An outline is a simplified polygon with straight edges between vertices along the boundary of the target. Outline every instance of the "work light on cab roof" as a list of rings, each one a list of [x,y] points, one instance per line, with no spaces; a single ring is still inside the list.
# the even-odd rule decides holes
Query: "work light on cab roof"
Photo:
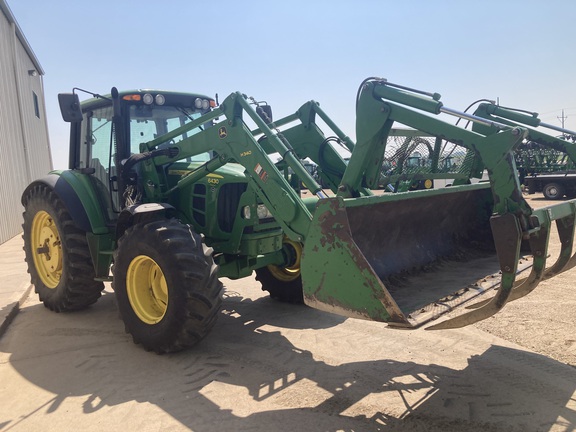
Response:
[[[153,103],[157,105],[164,105],[165,101],[165,99],[164,95],[160,94],[158,94],[154,96],[149,93],[147,93],[142,96],[142,100],[144,104],[149,105]]]
[[[195,100],[195,108],[199,109],[206,110],[212,105],[210,100],[205,99],[197,98]]]

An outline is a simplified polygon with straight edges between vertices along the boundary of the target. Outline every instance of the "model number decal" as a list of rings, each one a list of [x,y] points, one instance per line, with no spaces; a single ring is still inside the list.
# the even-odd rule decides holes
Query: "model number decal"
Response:
[[[220,179],[223,179],[224,177],[218,174],[212,173],[210,173],[206,175],[208,184],[214,185],[218,185],[220,181]]]

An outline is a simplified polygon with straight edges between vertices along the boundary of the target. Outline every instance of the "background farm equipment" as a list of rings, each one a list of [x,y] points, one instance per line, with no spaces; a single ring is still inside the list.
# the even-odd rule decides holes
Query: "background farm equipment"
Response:
[[[557,149],[544,146],[536,142],[529,141],[520,145],[516,152],[516,160],[520,177],[520,181],[524,184],[526,190],[530,195],[540,191],[545,198],[554,200],[563,198],[565,196],[569,198],[576,198],[576,166],[566,152]],[[569,141],[572,137],[563,135],[559,138]]]

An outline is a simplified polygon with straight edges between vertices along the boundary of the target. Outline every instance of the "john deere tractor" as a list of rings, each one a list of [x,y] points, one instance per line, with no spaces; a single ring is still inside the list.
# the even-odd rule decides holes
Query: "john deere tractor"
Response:
[[[111,281],[126,329],[143,348],[163,354],[192,346],[207,335],[216,322],[221,301],[220,277],[243,278],[253,274],[272,297],[348,316],[385,322],[397,327],[418,328],[480,295],[490,297],[463,314],[434,325],[430,328],[457,328],[493,315],[508,301],[528,294],[539,282],[576,265],[572,253],[576,206],[571,200],[547,209],[533,210],[522,197],[512,153],[527,138],[550,146],[550,137],[539,130],[532,117],[500,107],[483,106],[473,115],[444,107],[438,93],[428,93],[372,78],[363,81],[356,100],[356,143],[351,140],[314,101],[307,102],[292,114],[273,122],[270,106],[235,91],[221,103],[204,95],[151,90],[111,91],[80,103],[78,92],[58,95],[64,120],[71,123],[69,170],[53,172],[29,185],[23,193],[25,253],[33,285],[46,307],[57,312],[82,309],[98,301],[105,281]],[[437,168],[424,175],[430,179],[452,177],[452,187],[388,192],[382,190],[382,179],[411,182],[408,170],[393,179],[383,172],[387,144],[395,123],[435,139],[432,153],[436,165],[452,156],[443,153],[447,143],[470,167],[451,171]],[[557,262],[547,268],[547,246],[552,219],[557,221],[563,247]],[[470,130],[446,122],[439,114],[468,119],[474,127]],[[490,182],[470,182],[470,178],[487,170]],[[318,165],[317,179],[305,166],[311,163]],[[563,143],[565,151],[574,159],[573,144]],[[519,263],[524,256],[533,256],[528,265]],[[310,197],[302,198],[301,185],[308,189]]]

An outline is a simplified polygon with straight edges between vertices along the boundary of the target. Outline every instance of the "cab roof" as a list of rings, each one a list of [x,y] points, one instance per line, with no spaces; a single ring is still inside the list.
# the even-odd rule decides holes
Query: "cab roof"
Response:
[[[133,103],[143,103],[141,98],[146,94],[151,94],[154,98],[160,94],[164,96],[165,100],[164,105],[173,106],[171,105],[194,108],[195,99],[199,98],[214,101],[214,98],[202,94],[151,89],[137,89],[135,90],[127,90],[119,91],[119,98],[125,101],[129,101]],[[81,102],[81,106],[82,110],[92,109],[103,106],[110,105],[112,101],[112,97],[110,93],[87,99]]]

